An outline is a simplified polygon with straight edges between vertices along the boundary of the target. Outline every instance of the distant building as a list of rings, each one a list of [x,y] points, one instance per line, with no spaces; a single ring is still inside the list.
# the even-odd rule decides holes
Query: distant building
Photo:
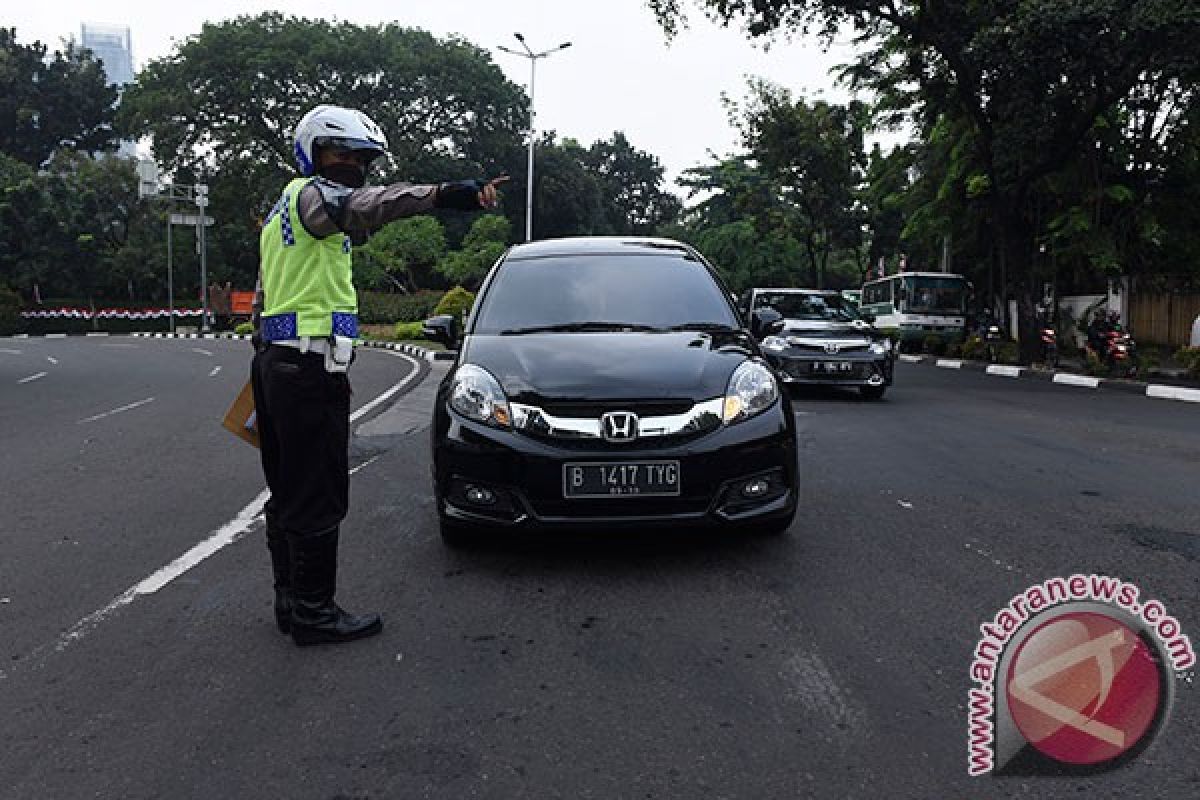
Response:
[[[81,47],[91,50],[95,58],[101,62],[109,83],[114,84],[120,89],[133,82],[134,74],[132,52],[131,29],[126,26],[108,26],[83,23],[81,27]],[[123,157],[136,157],[136,147],[133,141],[124,140],[119,143],[118,154]]]

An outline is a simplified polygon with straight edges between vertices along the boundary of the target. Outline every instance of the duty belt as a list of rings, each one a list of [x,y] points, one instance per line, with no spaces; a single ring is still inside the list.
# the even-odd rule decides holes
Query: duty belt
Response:
[[[261,336],[265,342],[279,342],[285,340],[297,340],[301,338],[298,330],[297,315],[294,311],[282,314],[264,315],[260,321]],[[331,312],[331,336],[340,336],[350,338],[357,338],[358,330],[357,316],[351,312]]]

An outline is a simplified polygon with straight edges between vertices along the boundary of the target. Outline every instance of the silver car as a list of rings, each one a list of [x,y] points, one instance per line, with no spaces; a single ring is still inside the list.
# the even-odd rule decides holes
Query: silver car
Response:
[[[896,353],[890,338],[873,327],[869,315],[865,316],[839,292],[809,289],[783,288],[759,288],[748,292],[743,304],[753,332],[760,339],[764,353],[783,382],[794,384],[816,384],[858,387],[865,399],[881,399],[893,380]]]

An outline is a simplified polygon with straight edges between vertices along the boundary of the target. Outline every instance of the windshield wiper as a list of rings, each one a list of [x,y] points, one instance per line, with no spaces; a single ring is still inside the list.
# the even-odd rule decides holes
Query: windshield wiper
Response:
[[[554,332],[635,332],[658,331],[662,329],[653,326],[634,323],[614,322],[573,322],[502,330],[499,335],[515,335]]]
[[[713,332],[735,332],[740,329],[723,323],[713,322],[690,322],[670,326],[662,330],[673,331],[690,331]]]

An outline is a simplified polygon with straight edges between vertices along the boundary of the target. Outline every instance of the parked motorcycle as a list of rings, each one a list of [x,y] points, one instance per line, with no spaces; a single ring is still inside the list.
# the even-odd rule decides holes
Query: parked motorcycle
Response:
[[[1039,336],[1041,347],[1041,361],[1046,367],[1053,368],[1057,368],[1059,363],[1059,358],[1057,342],[1057,335],[1054,327],[1041,327]]]
[[[1123,376],[1131,379],[1136,377],[1138,373],[1137,349],[1135,339],[1117,322],[1114,327],[1105,333],[1102,342],[1103,352],[1099,352],[1089,343],[1086,348],[1087,352],[1093,354],[1097,360],[1104,364],[1113,376]]]
[[[987,356],[989,363],[997,363],[1000,359],[1000,348],[1004,341],[1004,335],[998,325],[992,324],[987,327],[984,336],[984,340]]]

